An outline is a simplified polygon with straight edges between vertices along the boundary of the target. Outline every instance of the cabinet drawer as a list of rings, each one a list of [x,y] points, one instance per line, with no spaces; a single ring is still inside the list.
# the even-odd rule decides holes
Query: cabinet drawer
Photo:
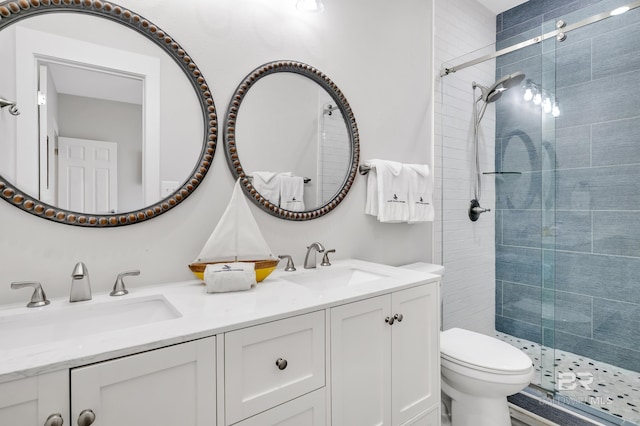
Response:
[[[230,332],[225,334],[225,392],[226,424],[232,424],[324,386],[325,378],[325,342],[324,311],[312,313]]]
[[[238,423],[233,426],[325,426],[326,413],[325,402],[325,393],[324,388],[298,398]]]

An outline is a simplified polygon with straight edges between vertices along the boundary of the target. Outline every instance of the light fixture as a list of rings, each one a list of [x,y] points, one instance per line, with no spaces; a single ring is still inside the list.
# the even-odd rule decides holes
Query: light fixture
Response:
[[[532,102],[535,106],[540,107],[545,114],[550,114],[554,117],[558,117],[560,113],[559,103],[554,93],[551,92],[542,88],[540,84],[536,83],[530,79],[527,79],[525,83],[521,86],[523,98],[525,102]]]
[[[533,98],[533,92],[531,88],[529,87],[528,86],[525,90],[524,95],[523,97],[525,101],[531,101]]]
[[[533,97],[533,103],[536,105],[540,105],[542,102],[542,97],[540,93],[536,92]]]
[[[297,0],[296,4],[296,8],[299,10],[312,13],[318,13],[324,10],[323,0]]]
[[[628,6],[623,6],[615,9],[610,12],[610,16],[615,16],[620,15],[630,10],[630,7]]]

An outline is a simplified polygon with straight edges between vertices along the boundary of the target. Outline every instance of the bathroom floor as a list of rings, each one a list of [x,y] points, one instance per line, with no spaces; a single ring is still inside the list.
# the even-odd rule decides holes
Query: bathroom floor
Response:
[[[540,387],[543,375],[558,388],[565,389],[559,391],[557,398],[561,400],[565,397],[567,405],[577,401],[587,404],[594,408],[635,423],[640,424],[640,373],[624,369],[569,352],[559,350],[555,350],[555,373],[546,367],[542,372],[541,352],[553,351],[553,349],[545,347],[533,342],[497,332],[496,337],[522,350],[532,359],[536,372],[531,383]],[[553,377],[561,379],[556,381]]]

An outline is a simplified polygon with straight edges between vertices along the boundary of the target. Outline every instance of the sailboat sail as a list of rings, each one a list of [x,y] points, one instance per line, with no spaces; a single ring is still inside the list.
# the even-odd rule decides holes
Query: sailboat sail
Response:
[[[198,263],[257,260],[266,260],[275,259],[257,224],[255,219],[251,212],[238,179],[235,185],[229,204],[196,260]]]

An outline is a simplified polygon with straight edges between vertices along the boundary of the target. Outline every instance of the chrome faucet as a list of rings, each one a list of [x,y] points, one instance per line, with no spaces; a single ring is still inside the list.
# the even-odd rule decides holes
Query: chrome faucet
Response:
[[[88,270],[83,262],[78,262],[75,266],[71,275],[72,281],[69,301],[73,302],[91,300],[91,290]]]
[[[317,267],[316,258],[316,252],[323,253],[325,249],[322,244],[318,242],[314,242],[309,246],[307,247],[307,251],[304,263],[304,269],[311,269]]]

